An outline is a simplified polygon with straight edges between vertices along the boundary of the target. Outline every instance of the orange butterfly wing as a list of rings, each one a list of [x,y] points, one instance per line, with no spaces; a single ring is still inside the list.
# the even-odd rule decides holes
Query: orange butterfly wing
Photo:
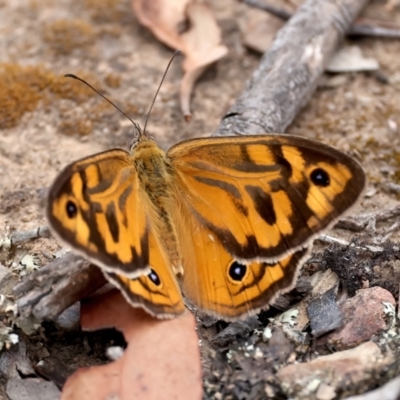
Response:
[[[223,319],[233,320],[254,313],[267,306],[279,294],[293,287],[300,267],[309,254],[312,240],[317,233],[333,224],[338,217],[356,202],[365,187],[365,175],[360,165],[351,158],[332,148],[305,138],[281,135],[252,137],[201,139],[180,143],[168,152],[174,174],[176,205],[171,212],[179,233],[178,239],[182,253],[184,272],[181,282],[184,294],[195,306]]]
[[[128,301],[135,306],[141,306],[154,315],[172,316],[184,312],[184,304],[178,283],[170,266],[167,254],[160,243],[151,209],[146,209],[147,201],[139,186],[138,176],[130,154],[122,150],[115,149],[86,158],[67,166],[54,183],[50,190],[47,213],[51,226],[58,237],[84,256],[102,268],[107,278],[120,289]]]
[[[340,215],[355,203],[365,187],[365,175],[360,165],[350,157],[330,147],[317,142],[299,137],[282,135],[201,139],[181,143],[171,148],[168,155],[174,168],[176,186],[179,191],[178,201],[185,206],[202,227],[208,228],[218,239],[225,249],[238,260],[250,260],[275,261],[304,247],[322,230],[332,225]]]
[[[185,306],[179,285],[163,248],[160,244],[153,232],[149,232],[149,264],[151,267],[151,272],[134,279],[128,277],[121,274],[106,272],[105,274],[108,280],[121,290],[122,293],[129,303],[135,307],[141,307],[154,316],[165,318],[169,318],[184,312]]]
[[[109,272],[119,271],[128,276],[134,277],[149,271],[149,233],[150,227],[149,217],[140,193],[138,178],[132,163],[130,154],[122,150],[115,149],[92,156],[71,164],[62,171],[50,189],[47,213],[50,224],[57,236],[80,253]]]
[[[200,225],[190,213],[189,209],[180,206],[180,212],[174,216],[179,230],[181,232],[180,241],[182,250],[184,273],[180,280],[183,292],[188,301],[200,309],[216,317],[226,320],[235,320],[239,318],[254,314],[263,309],[267,308],[269,304],[275,300],[278,295],[289,290],[294,286],[300,267],[308,257],[311,247],[301,249],[285,257],[278,261],[269,263],[257,261],[252,261],[247,263],[237,262],[233,256],[229,254],[217,236],[209,229]]]

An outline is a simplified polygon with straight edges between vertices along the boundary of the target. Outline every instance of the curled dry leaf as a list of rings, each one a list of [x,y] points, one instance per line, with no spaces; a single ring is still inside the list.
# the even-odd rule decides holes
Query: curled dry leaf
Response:
[[[188,312],[177,318],[169,320],[159,320],[152,317],[140,309],[131,308],[117,290],[113,290],[105,294],[92,298],[82,306],[81,321],[83,329],[90,330],[114,327],[123,332],[128,345],[122,357],[117,360],[106,365],[83,368],[74,373],[67,381],[63,389],[61,400],[69,400],[117,398],[121,400],[136,398],[149,400],[166,398],[183,399],[202,399],[202,383],[200,355],[197,335],[195,331],[195,323],[193,315]]]
[[[225,56],[228,50],[226,46],[221,43],[221,32],[219,28],[209,5],[201,1],[191,0],[154,0],[150,2],[145,0],[132,0],[133,8],[141,24],[149,28],[157,38],[173,49],[181,50],[185,57],[183,68],[185,73],[181,85],[180,98],[182,111],[186,118],[190,120],[190,98],[194,83],[209,65]]]

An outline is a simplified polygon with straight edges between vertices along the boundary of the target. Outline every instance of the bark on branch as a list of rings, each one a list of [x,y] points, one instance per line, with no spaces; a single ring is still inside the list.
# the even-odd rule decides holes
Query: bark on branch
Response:
[[[33,316],[37,321],[48,320],[54,320],[63,311],[81,299],[91,294],[107,282],[100,269],[73,253],[69,253],[49,263],[45,266],[25,278],[21,283],[14,287],[13,291],[14,295],[18,298],[17,303],[20,316],[27,318]]]
[[[300,109],[305,106],[317,86],[317,82],[337,45],[351,25],[353,20],[366,4],[368,0],[306,0],[295,14],[279,32],[271,48],[263,57],[259,66],[247,84],[245,89],[235,104],[224,117],[220,126],[214,134],[218,136],[237,134],[246,135],[270,132],[283,132],[296,116]],[[52,262],[26,278],[23,282],[13,289],[21,315],[28,317],[32,315],[38,320],[53,319],[66,308],[103,285],[105,281],[99,269],[78,257],[70,254]]]
[[[358,14],[367,3],[367,0],[306,0],[298,9],[291,19],[287,22],[277,34],[272,45],[262,58],[259,67],[255,70],[244,91],[226,114],[214,136],[261,134],[267,132],[284,132],[300,111],[308,102],[316,88],[318,80],[336,48]]]

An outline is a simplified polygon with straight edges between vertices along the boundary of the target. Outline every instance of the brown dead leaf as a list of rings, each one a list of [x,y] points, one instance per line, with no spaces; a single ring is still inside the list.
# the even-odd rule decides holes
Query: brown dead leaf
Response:
[[[194,83],[209,65],[225,56],[228,50],[226,46],[221,43],[221,32],[214,17],[212,10],[208,4],[199,0],[154,0],[150,2],[145,0],[132,0],[133,8],[141,24],[149,28],[158,39],[174,49],[181,50],[185,57],[183,67],[185,74],[182,80],[180,93],[181,109],[186,119],[190,119],[190,98]]]
[[[260,53],[263,53],[267,51],[271,45],[276,34],[286,22],[272,15],[257,9],[250,9],[240,17],[239,22],[240,29],[243,37],[243,43],[249,48]]]
[[[61,400],[69,400],[117,398],[121,400],[136,398],[149,400],[166,398],[183,399],[202,399],[202,380],[200,356],[194,318],[188,311],[178,318],[167,320],[160,320],[150,316],[141,309],[132,308],[117,290],[113,290],[103,295],[94,297],[82,305],[81,322],[83,329],[90,330],[113,327],[122,331],[128,344],[122,357],[116,361],[105,365],[80,369],[68,379],[63,389]]]
[[[390,12],[396,11],[395,10],[395,9],[400,7],[400,1],[398,0],[387,0],[385,7],[386,10]]]

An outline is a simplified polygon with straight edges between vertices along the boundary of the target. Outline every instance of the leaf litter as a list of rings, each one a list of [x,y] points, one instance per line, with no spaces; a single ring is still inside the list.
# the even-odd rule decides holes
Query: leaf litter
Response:
[[[133,309],[116,289],[109,292],[89,299],[83,303],[81,313],[81,324],[83,330],[90,330],[114,327],[123,332],[127,345],[122,357],[106,365],[80,369],[67,380],[61,398],[62,400],[116,398],[121,400],[136,399],[154,400],[163,398],[168,399],[173,398],[202,399],[202,373],[199,346],[194,317],[191,313],[187,312],[177,318],[161,321],[149,315],[141,309]]]
[[[216,22],[211,6],[202,1],[196,0],[153,0],[149,2],[145,0],[132,0],[132,5],[136,15],[141,24],[149,28],[158,39],[174,50],[180,50],[185,58],[182,65],[185,73],[181,83],[180,96],[181,110],[187,120],[191,119],[190,100],[194,84],[203,73],[208,66],[224,57],[228,51],[227,47],[221,43],[221,30]]]

